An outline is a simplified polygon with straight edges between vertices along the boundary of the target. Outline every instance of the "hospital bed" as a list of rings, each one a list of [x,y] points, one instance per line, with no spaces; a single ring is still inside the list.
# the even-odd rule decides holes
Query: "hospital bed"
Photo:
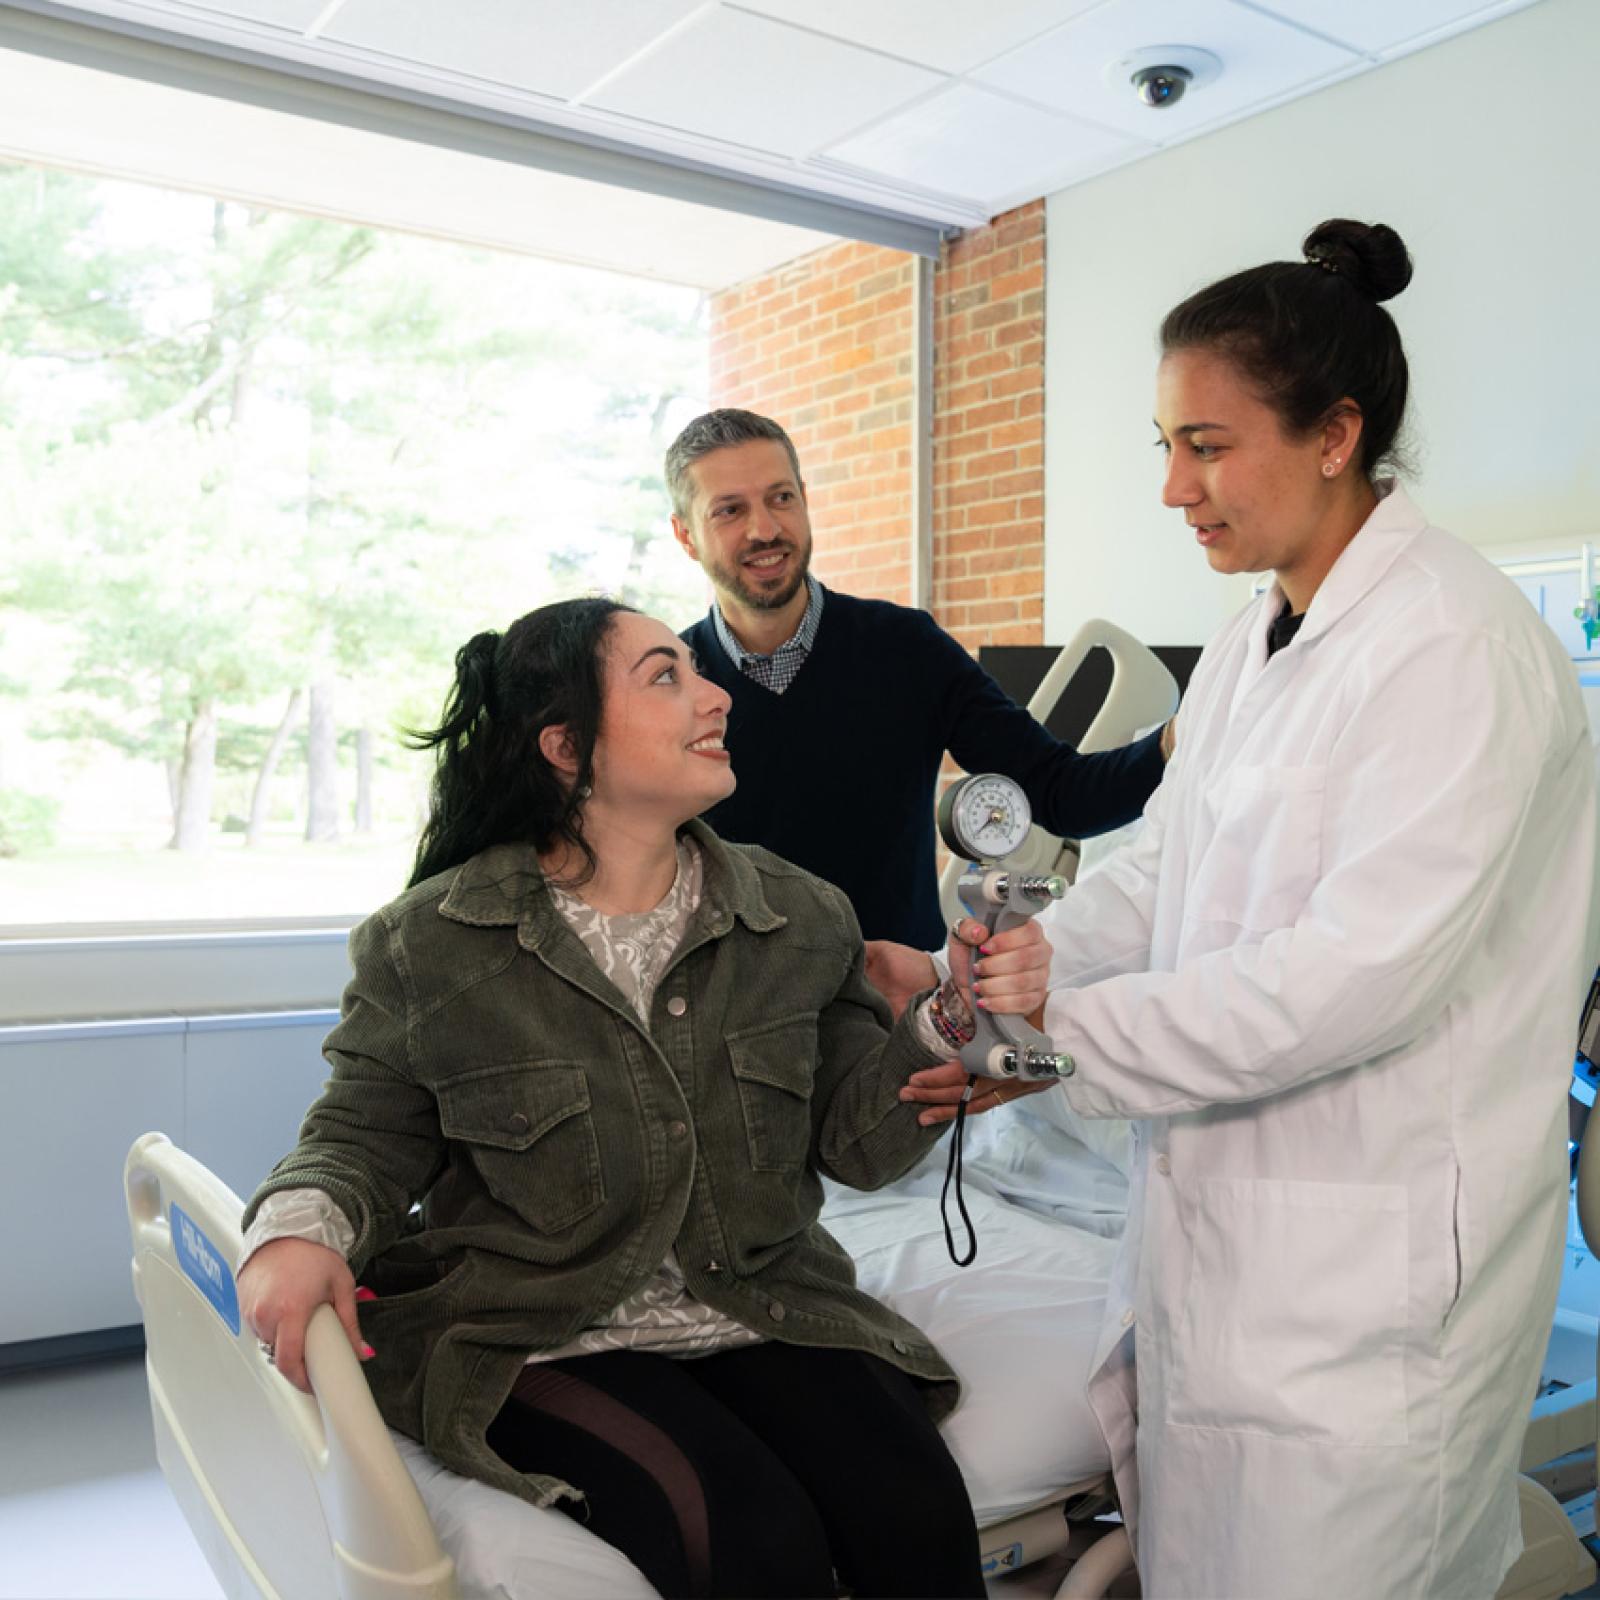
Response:
[[[307,1361],[316,1397],[295,1391],[270,1367],[240,1316],[233,1279],[243,1204],[223,1183],[157,1132],[132,1147],[125,1176],[158,1461],[228,1600],[649,1600],[655,1592],[626,1558],[568,1518],[454,1474],[383,1423],[337,1319],[324,1307],[308,1330]],[[935,1200],[940,1173],[932,1160],[888,1192],[832,1191],[823,1220],[857,1259],[862,1285],[926,1329],[964,1378],[964,1400],[943,1427],[978,1512],[987,1573],[1007,1573],[1074,1546],[1081,1551],[1058,1595],[1095,1600],[1132,1564],[1120,1527],[1092,1520],[1110,1506],[1103,1448],[1082,1396],[1113,1252],[1116,1150],[1087,1153],[1073,1182],[1050,1189],[1039,1178],[1046,1165],[1059,1173],[1066,1126],[1050,1144],[1051,1095],[1023,1119],[983,1119],[997,1130],[969,1158],[969,1207],[980,1242],[979,1261],[963,1273],[949,1264]],[[1528,1474],[1551,1459],[1596,1446],[1595,1385],[1589,1382],[1537,1403],[1525,1438],[1519,1482],[1525,1551],[1502,1585],[1497,1600],[1557,1600],[1591,1585],[1597,1568],[1556,1499]],[[1587,1239],[1600,1243],[1600,1137],[1579,1153],[1579,1214]]]
[[[626,1558],[569,1518],[450,1472],[384,1424],[332,1308],[319,1310],[308,1331],[306,1357],[315,1397],[293,1390],[268,1363],[240,1315],[233,1274],[241,1242],[239,1196],[158,1132],[136,1142],[124,1170],[136,1288],[145,1321],[148,1374],[159,1463],[229,1600],[531,1600],[647,1600],[656,1593]],[[1110,1505],[1104,1451],[1082,1395],[1115,1240],[1011,1204],[979,1182],[967,1200],[982,1244],[978,1264],[962,1273],[949,1262],[936,1206],[926,1191],[932,1165],[905,1189],[871,1195],[835,1190],[823,1219],[857,1259],[862,1285],[919,1323],[963,1376],[963,1401],[943,1427],[978,1511],[986,1571],[1004,1574],[1076,1544],[1090,1551],[1070,1572],[1062,1595],[1095,1597],[1128,1562],[1120,1528],[1090,1520]]]
[[[230,1189],[159,1134],[144,1135],[127,1158],[126,1185],[159,1461],[229,1600],[527,1600],[648,1600],[655,1592],[626,1558],[567,1517],[454,1474],[382,1423],[356,1359],[330,1307],[313,1318],[305,1350],[315,1398],[283,1382],[240,1321],[233,1283],[243,1206]],[[1001,1575],[1067,1550],[1077,1555],[1058,1593],[1061,1600],[1097,1600],[1132,1566],[1128,1542],[1115,1517],[1103,1444],[1083,1394],[1126,1200],[1127,1125],[1077,1120],[1061,1095],[1036,1097],[969,1126],[965,1173],[980,1257],[964,1272],[949,1261],[937,1204],[943,1146],[891,1189],[866,1195],[831,1187],[822,1221],[857,1261],[860,1285],[926,1331],[963,1379],[963,1401],[942,1427],[978,1513],[986,1573]],[[1111,689],[1080,748],[1112,748],[1172,714],[1177,685],[1155,657],[1123,630],[1096,619],[1068,643],[1028,707],[1042,721],[1092,648],[1106,647],[1114,662]],[[1497,1600],[1555,1600],[1592,1584],[1597,1568],[1550,1491],[1526,1475],[1519,1482],[1525,1548]],[[1523,1447],[1523,1473],[1596,1441],[1595,1385],[1587,1384],[1536,1406]],[[1600,1137],[1579,1155],[1579,1207],[1586,1238],[1600,1243]],[[1025,866],[1073,877],[1078,847],[1035,829]],[[940,889],[954,907],[955,862]]]

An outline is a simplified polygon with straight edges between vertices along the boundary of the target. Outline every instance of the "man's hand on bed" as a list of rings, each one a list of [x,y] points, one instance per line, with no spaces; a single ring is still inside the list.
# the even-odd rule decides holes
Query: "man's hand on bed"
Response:
[[[374,1352],[361,1335],[357,1312],[357,1287],[345,1258],[326,1246],[299,1238],[283,1237],[262,1244],[246,1263],[237,1280],[242,1316],[265,1347],[280,1374],[296,1388],[311,1393],[304,1358],[306,1328],[313,1313],[324,1303],[332,1304],[359,1359],[369,1359]]]

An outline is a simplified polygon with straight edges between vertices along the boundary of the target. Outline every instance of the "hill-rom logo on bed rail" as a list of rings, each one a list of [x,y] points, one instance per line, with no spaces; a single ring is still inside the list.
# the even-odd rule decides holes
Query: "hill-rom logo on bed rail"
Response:
[[[982,1558],[981,1575],[987,1577],[1015,1570],[1022,1565],[1023,1547],[1021,1543],[1014,1543],[1008,1546],[984,1554]]]
[[[200,1227],[174,1201],[170,1207],[170,1224],[175,1253],[182,1269],[235,1336],[241,1332],[241,1320],[233,1275],[225,1260]]]

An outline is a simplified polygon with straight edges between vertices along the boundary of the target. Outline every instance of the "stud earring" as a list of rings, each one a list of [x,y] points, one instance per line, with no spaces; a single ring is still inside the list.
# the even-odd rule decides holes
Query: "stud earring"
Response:
[[[1321,471],[1323,476],[1330,479],[1333,477],[1337,469],[1338,462],[1325,462],[1322,466]]]

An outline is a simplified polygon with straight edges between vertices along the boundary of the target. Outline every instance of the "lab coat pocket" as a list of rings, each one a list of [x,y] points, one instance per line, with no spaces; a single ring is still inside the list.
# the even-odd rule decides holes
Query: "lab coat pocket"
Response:
[[[1404,1349],[1408,1299],[1408,1196],[1404,1186],[1269,1180],[1210,1180],[1200,1183],[1193,1223],[1193,1260],[1189,1294],[1175,1336],[1169,1404],[1170,1424],[1361,1446],[1398,1446],[1408,1440]]]
[[[804,1167],[809,1155],[811,1139],[811,1099],[818,1048],[817,1018],[812,1012],[728,1035],[727,1045],[739,1094],[753,1171],[794,1172]]]
[[[1223,922],[1261,933],[1291,925],[1305,905],[1320,872],[1326,768],[1246,765],[1231,768],[1211,791],[1201,812],[1209,832],[1196,841],[1194,865],[1185,895],[1186,916],[1196,921]]]

